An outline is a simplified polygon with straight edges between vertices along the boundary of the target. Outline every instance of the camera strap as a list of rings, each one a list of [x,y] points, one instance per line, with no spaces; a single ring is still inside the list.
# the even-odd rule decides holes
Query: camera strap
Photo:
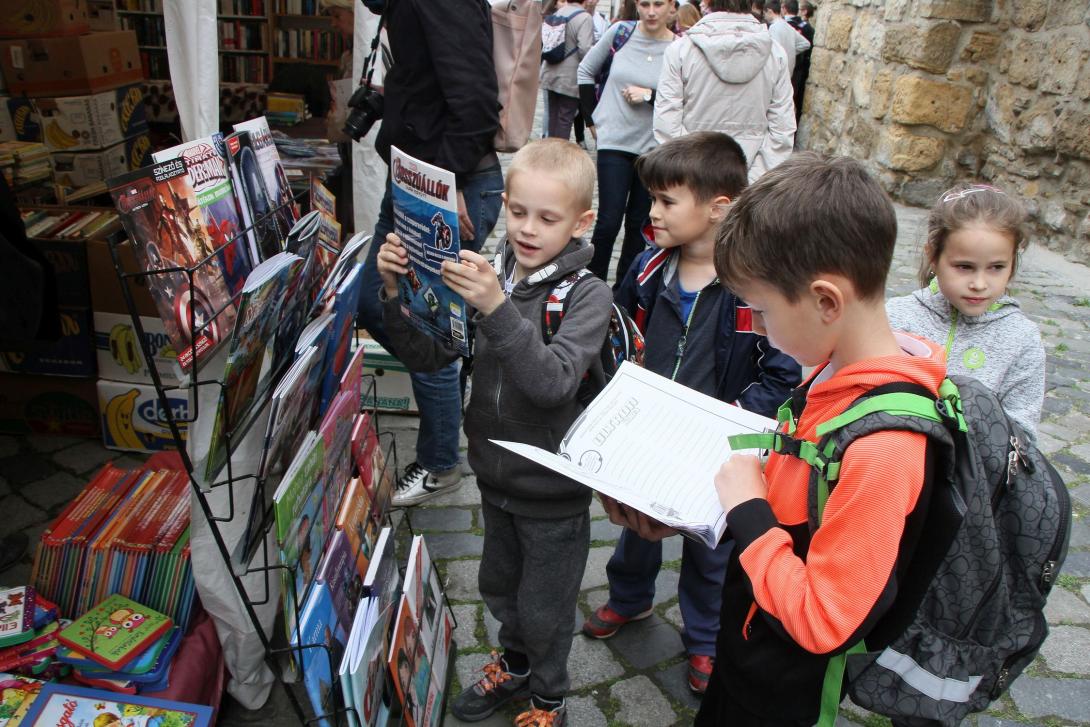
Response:
[[[370,51],[365,61],[362,71],[360,84],[370,87],[381,42],[381,35],[386,19],[387,11],[387,7],[384,6],[375,35],[372,41]]]

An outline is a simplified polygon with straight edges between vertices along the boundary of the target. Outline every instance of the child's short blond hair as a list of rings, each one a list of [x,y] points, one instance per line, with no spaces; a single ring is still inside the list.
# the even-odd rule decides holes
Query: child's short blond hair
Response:
[[[580,212],[592,209],[596,175],[595,165],[587,153],[574,143],[557,138],[547,138],[533,141],[521,148],[514,156],[508,170],[505,183],[505,190],[510,193],[510,183],[516,173],[548,172],[557,176],[573,193]]]

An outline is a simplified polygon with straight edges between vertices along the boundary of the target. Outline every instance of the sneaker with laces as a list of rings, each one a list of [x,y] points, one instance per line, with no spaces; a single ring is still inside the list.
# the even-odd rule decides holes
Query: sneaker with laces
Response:
[[[558,703],[550,703],[546,705],[538,704],[536,697],[531,703],[530,708],[517,716],[514,723],[516,727],[563,727],[566,723],[566,704],[563,699]]]
[[[528,698],[530,694],[529,685],[529,672],[522,674],[514,674],[507,670],[506,662],[494,650],[491,654],[493,660],[483,666],[484,676],[476,683],[462,691],[451,703],[450,710],[462,722],[473,722],[485,719],[509,701]]]
[[[444,472],[434,473],[425,469],[414,461],[407,468],[398,482],[397,487],[392,499],[392,507],[402,507],[414,505],[452,490],[460,484],[462,479],[461,467],[457,466]]]
[[[606,639],[615,635],[620,628],[629,622],[643,620],[653,615],[653,609],[649,608],[642,612],[630,617],[622,616],[610,608],[608,604],[598,608],[583,624],[582,630],[585,635],[598,639]]]

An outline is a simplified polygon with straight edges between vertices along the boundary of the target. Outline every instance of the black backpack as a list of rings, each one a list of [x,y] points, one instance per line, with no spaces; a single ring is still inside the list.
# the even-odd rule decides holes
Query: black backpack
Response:
[[[1048,632],[1042,608],[1066,555],[1071,521],[1070,495],[1058,473],[1003,410],[994,393],[973,378],[956,376],[944,381],[937,398],[921,386],[899,382],[874,388],[838,417],[819,425],[817,445],[793,437],[788,432],[730,438],[733,449],[759,447],[798,457],[812,465],[809,493],[811,533],[819,527],[827,497],[835,486],[843,453],[855,438],[883,430],[906,430],[927,434],[931,487],[921,534],[901,575],[896,601],[866,637],[876,648],[861,641],[829,661],[822,696],[820,727],[833,727],[846,678],[848,695],[861,707],[898,720],[920,718],[955,726],[969,713],[981,711],[998,697],[1035,657]],[[781,421],[798,415],[804,391],[781,411]]]

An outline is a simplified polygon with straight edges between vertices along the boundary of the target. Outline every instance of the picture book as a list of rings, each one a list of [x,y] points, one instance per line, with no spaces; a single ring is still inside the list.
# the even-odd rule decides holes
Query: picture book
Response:
[[[371,458],[373,491],[372,498],[371,517],[378,525],[386,519],[391,505],[394,487],[394,476],[393,467],[384,453],[381,446],[377,446],[373,449]],[[393,447],[392,441],[390,447],[391,451]]]
[[[440,624],[443,594],[437,573],[428,551],[424,537],[416,534],[412,541],[405,572],[403,591],[409,608],[420,632],[420,645],[430,660],[432,656],[436,633]]]
[[[60,631],[58,639],[61,643],[116,671],[126,665],[172,627],[173,619],[115,593]]]
[[[19,644],[30,640],[34,635],[35,592],[33,588],[24,586],[0,590],[0,648]]]
[[[408,727],[415,727],[419,722],[421,708],[416,697],[415,678],[418,667],[418,657],[423,657],[423,650],[419,648],[419,633],[417,624],[407,603],[407,596],[403,595],[399,605],[387,660],[389,673],[398,699],[402,707],[404,722]]]
[[[372,468],[373,454],[379,443],[377,434],[370,412],[362,412],[357,418],[354,424],[351,439],[352,454],[357,474],[360,478],[363,486],[369,494],[373,494],[373,472]]]
[[[396,559],[393,533],[390,527],[384,527],[380,533],[373,549],[372,556],[363,584],[365,594],[378,599],[378,610],[396,607],[401,583]]]
[[[326,276],[319,291],[316,302],[317,307],[321,308],[332,301],[332,297],[343,281],[346,274],[359,262],[363,251],[367,244],[371,240],[371,236],[363,233],[357,233],[344,244],[332,268]]]
[[[106,690],[55,683],[45,684],[22,723],[24,727],[211,727],[212,713],[211,707],[139,696],[120,695]]]
[[[369,517],[370,499],[368,492],[358,477],[354,477],[350,482],[342,499],[340,510],[337,515],[335,528],[345,534],[356,569],[361,578],[366,575],[373,547],[378,535],[378,527],[374,520]]]
[[[169,669],[171,661],[181,643],[183,630],[176,626],[156,640],[120,670],[112,670],[99,664],[75,650],[62,646],[58,650],[57,659],[76,668],[86,676],[124,680],[136,683],[154,683],[160,681]]]
[[[358,345],[356,350],[341,376],[339,391],[343,393],[348,393],[357,404],[355,408],[358,413],[362,402],[362,390],[363,368],[365,349],[364,345]]]
[[[178,158],[184,159],[190,184],[195,193],[206,233],[217,255],[229,289],[233,294],[241,290],[250,271],[260,259],[249,230],[245,230],[240,221],[237,203],[230,179],[226,150],[221,133],[217,132],[209,136],[152,153],[152,162],[159,163]]]
[[[0,671],[17,673],[29,676],[38,676],[54,662],[59,644],[56,637],[59,629],[59,621],[54,621],[31,631],[31,638],[21,643],[0,650]]]
[[[311,195],[311,209],[319,212],[321,216],[321,225],[319,236],[321,243],[319,254],[323,259],[324,267],[327,271],[332,267],[341,249],[341,226],[336,217],[336,204],[334,195],[324,186],[317,176],[312,176],[310,189]]]
[[[384,727],[388,723],[391,704],[390,682],[386,677],[387,670],[386,647],[393,611],[392,606],[380,611],[376,598],[366,597],[359,603],[340,670],[341,684],[346,703],[352,705],[355,711],[350,722],[361,727]]]
[[[0,727],[18,727],[38,696],[44,682],[38,679],[0,671]]]
[[[182,370],[187,371],[230,335],[235,322],[236,306],[219,257],[213,254],[214,246],[205,229],[196,195],[190,183],[185,160],[180,158],[150,166],[109,180],[108,185],[125,230],[132,241],[138,263],[144,271],[174,271],[148,276],[148,290],[155,303]]]
[[[354,338],[352,334],[358,310],[358,302],[361,288],[363,264],[358,262],[346,275],[335,295],[332,307],[333,319],[330,344],[326,352],[322,390],[319,408],[319,415],[323,413],[329,405],[338,388],[342,376],[351,358]]]
[[[352,395],[346,392],[337,395],[323,417],[318,430],[324,444],[325,451],[322,477],[327,490],[324,506],[323,520],[327,533],[333,528],[342,495],[350,480],[351,462],[350,436],[354,419],[359,409],[358,399],[353,400]]]
[[[318,583],[310,590],[300,615],[298,631],[294,633],[291,642],[291,646],[311,646],[320,645],[325,648],[303,648],[298,653],[306,691],[316,716],[327,715],[318,721],[319,727],[331,727],[332,722],[328,717],[338,708],[340,696],[334,686],[334,677],[342,660],[347,640],[346,627],[339,622],[327,584]]]
[[[340,623],[350,624],[362,593],[362,575],[355,569],[354,556],[349,539],[343,531],[336,531],[331,537],[319,567],[317,579],[318,583],[324,583],[330,595]]]
[[[228,455],[226,434],[238,431],[253,403],[269,385],[275,372],[272,359],[267,355],[280,319],[281,308],[286,292],[301,273],[303,261],[295,255],[285,252],[267,259],[254,269],[243,288],[223,376],[223,385],[215,412],[205,469],[205,478],[210,481],[225,463]]]
[[[300,272],[290,287],[285,290],[285,300],[277,330],[277,339],[274,351],[274,365],[278,368],[292,353],[311,313],[311,305],[316,292],[322,262],[317,257],[316,250],[318,213],[314,212],[299,220],[289,233],[285,246],[286,251],[298,256],[303,262]]]
[[[275,203],[268,193],[255,146],[249,132],[237,131],[223,138],[227,155],[228,167],[243,226],[249,231],[261,261],[282,251],[287,228],[282,228],[275,213]]]
[[[312,581],[324,546],[324,530],[322,522],[323,483],[321,479],[324,451],[322,440],[314,431],[307,436],[273,497],[277,538],[281,562],[289,568],[284,573],[284,604],[286,625],[290,634],[295,627],[296,609],[302,605],[307,585]]]
[[[453,173],[411,157],[397,148],[392,146],[390,169],[395,232],[400,237],[409,257],[409,273],[398,277],[398,290],[403,315],[418,328],[434,337],[447,347],[467,357],[471,353],[465,301],[441,280],[440,268],[443,261],[458,262],[460,246],[455,178]]]
[[[498,445],[627,505],[711,547],[716,547],[726,527],[726,518],[713,485],[715,474],[732,453],[728,439],[731,435],[773,431],[776,421],[714,399],[629,362],[624,362],[605,388],[579,416],[566,433],[556,454],[527,444],[494,440]],[[656,442],[660,445],[649,449],[646,442]]]
[[[298,215],[281,161],[266,118],[261,116],[234,125],[232,130],[248,132],[264,181],[266,191],[274,209],[281,235],[285,236],[297,219]]]

